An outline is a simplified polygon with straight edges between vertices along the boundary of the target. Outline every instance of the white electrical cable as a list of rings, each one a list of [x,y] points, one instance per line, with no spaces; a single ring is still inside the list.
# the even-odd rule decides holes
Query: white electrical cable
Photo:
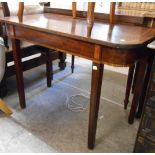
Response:
[[[77,95],[73,95],[69,97],[67,95],[67,98],[65,104],[67,108],[68,109],[73,112],[83,112],[87,110],[87,104],[83,105],[85,104],[83,102],[79,103],[77,103],[74,99],[77,97],[81,97],[88,98],[90,97],[82,94],[75,94]],[[97,118],[100,120],[102,120],[104,117],[104,115],[102,115]]]
[[[85,95],[81,94],[75,94],[77,95],[73,95],[69,97],[67,95],[67,98],[65,104],[68,109],[74,112],[82,112],[86,111],[87,108],[85,107],[87,106],[85,103],[85,106],[83,102],[81,102],[81,104],[76,102],[75,99],[77,97],[87,97]]]

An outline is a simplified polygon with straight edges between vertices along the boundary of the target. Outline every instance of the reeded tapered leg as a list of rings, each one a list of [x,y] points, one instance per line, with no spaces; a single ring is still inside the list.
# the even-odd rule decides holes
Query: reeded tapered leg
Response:
[[[21,54],[20,45],[20,41],[16,39],[11,39],[12,43],[13,52],[13,56],[15,64],[16,76],[17,86],[19,97],[20,104],[21,108],[25,108],[26,107],[25,98],[24,84],[23,77],[23,69],[21,59]]]
[[[71,62],[72,60],[71,65],[71,70],[73,74],[74,72],[74,65],[75,57],[76,56],[72,55],[72,59]]]
[[[142,91],[144,82],[145,76],[147,65],[148,57],[143,58],[142,60],[140,60],[139,64],[139,68],[137,72],[137,78],[135,87],[134,94],[131,107],[128,119],[128,123],[131,124],[134,122],[134,119],[137,108],[139,101]]]
[[[96,131],[97,125],[98,114],[99,108],[100,98],[102,82],[103,73],[104,65],[102,64],[93,63],[92,69],[92,73],[91,88],[90,104],[89,121],[88,138],[88,147],[89,149],[93,149],[95,144]]]
[[[126,87],[126,91],[124,103],[124,109],[127,109],[127,104],[128,106],[130,93],[132,83],[133,75],[135,66],[133,65],[134,66],[130,66],[129,69],[127,83]]]
[[[149,58],[147,70],[144,83],[143,90],[140,98],[138,110],[136,114],[136,117],[139,118],[141,117],[145,101],[146,95],[147,95],[146,92],[147,94],[147,89],[150,77],[152,65],[153,65],[154,55],[153,53],[153,55],[151,54]]]
[[[46,52],[46,71],[47,83],[47,87],[51,87],[51,82],[53,79],[53,65],[51,57],[51,54],[49,50],[47,51]]]

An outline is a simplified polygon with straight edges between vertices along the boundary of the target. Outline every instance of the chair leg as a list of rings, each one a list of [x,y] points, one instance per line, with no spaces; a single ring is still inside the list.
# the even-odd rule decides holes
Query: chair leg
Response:
[[[128,123],[131,124],[133,124],[135,115],[136,113],[137,108],[139,101],[142,91],[145,77],[145,73],[147,68],[148,57],[145,57],[139,61],[139,66],[140,66],[137,73],[137,78],[135,87],[134,94],[131,107],[128,119]]]
[[[7,89],[6,78],[7,64],[7,63],[6,61],[5,68],[5,72],[3,78],[0,83],[0,97],[2,98],[6,96],[8,91]]]
[[[59,64],[60,70],[64,70],[66,66],[66,61],[65,63],[66,56],[67,55],[61,52],[59,52],[59,57],[60,61]]]
[[[150,77],[152,67],[154,58],[155,57],[151,55],[149,58],[147,70],[145,78],[144,85],[141,97],[140,98],[138,110],[136,114],[136,118],[140,118],[141,117],[144,105],[147,94],[147,90]]]
[[[12,112],[10,108],[4,103],[5,102],[0,99],[0,108],[5,114],[10,115],[12,114]]]
[[[53,79],[53,65],[51,57],[51,54],[49,50],[47,51],[46,52],[46,69],[47,83],[47,87],[51,87],[51,82]]]
[[[126,87],[126,91],[124,103],[124,109],[127,109],[127,104],[128,106],[130,93],[132,83],[134,70],[135,69],[135,65],[132,66],[130,66],[129,69],[127,83]]]
[[[7,88],[6,82],[6,78],[4,77],[0,84],[0,97],[2,97],[2,98],[6,96],[8,91]]]
[[[76,56],[72,55],[72,59],[71,62],[72,60],[71,65],[71,70],[73,74],[74,72],[74,65],[75,57]]]

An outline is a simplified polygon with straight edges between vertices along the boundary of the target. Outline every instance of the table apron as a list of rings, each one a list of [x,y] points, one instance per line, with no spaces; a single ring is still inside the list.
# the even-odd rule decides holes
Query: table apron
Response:
[[[7,35],[11,38],[15,38],[17,39],[26,41],[49,48],[61,51],[67,53],[82,57],[87,59],[92,60],[99,63],[100,61],[101,63],[101,57],[96,57],[97,54],[96,54],[95,50],[98,45],[82,41],[74,39],[67,37],[62,36],[57,34],[47,33],[49,32],[44,32],[28,28],[20,26],[11,25],[7,25]],[[96,52],[100,52],[102,51],[98,51]]]
[[[135,63],[135,61],[139,60],[140,59],[145,55],[146,55],[146,50],[145,48],[135,49],[122,49],[110,47],[108,47],[93,43],[84,41],[85,40],[79,40],[72,38],[64,36],[58,34],[54,34],[50,32],[44,32],[36,29],[29,28],[22,26],[7,24],[7,35],[11,38],[27,41],[35,44],[39,45],[59,51],[60,51],[85,58],[93,61],[93,62],[112,65],[117,66],[129,66]]]

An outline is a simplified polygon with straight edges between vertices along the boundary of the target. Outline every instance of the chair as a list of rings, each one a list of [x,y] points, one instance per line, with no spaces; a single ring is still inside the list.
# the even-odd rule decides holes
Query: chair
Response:
[[[135,68],[135,65],[131,65],[133,66],[129,66],[128,78],[127,80],[126,93],[124,103],[124,109],[126,109],[129,101],[128,100],[130,92],[133,79],[134,73],[134,69],[135,70],[135,72],[134,83],[136,83],[136,76],[138,68],[139,67],[136,67],[136,71]],[[88,5],[88,7],[87,20],[90,21],[92,27],[93,24],[94,18],[94,16],[95,2],[89,2]],[[110,24],[114,24],[115,22],[115,18],[114,20],[115,14],[115,7],[116,3],[115,2],[111,2],[110,5],[110,9],[109,22]],[[72,12],[73,18],[76,18],[76,2],[73,2],[72,5]],[[132,110],[133,112],[133,110],[131,106],[130,113],[129,118],[134,118],[133,113],[131,113]],[[72,68],[75,68],[73,67],[74,65],[74,56],[72,56]]]
[[[133,65],[129,66],[128,76],[127,81],[125,97],[124,104],[124,109],[127,109],[127,106],[129,102],[129,97],[131,89],[131,85],[132,87],[132,92],[134,95],[134,91],[135,89],[138,76],[138,73],[140,69],[141,60],[137,62]],[[149,76],[151,65],[151,63],[147,66],[147,70],[143,88],[141,96],[141,99],[139,100],[139,104],[136,104],[139,106],[137,116],[138,119],[140,117],[142,112],[144,100],[146,94],[145,93],[145,89],[147,89],[147,84]],[[128,123],[132,124],[135,116],[134,110],[136,109],[136,105],[135,106],[133,102],[132,103],[130,110],[130,113],[128,119]],[[116,3],[112,2],[110,8],[110,23],[114,24],[114,22],[113,18],[114,20],[115,8],[115,4]],[[150,56],[150,60],[152,63],[152,60]],[[133,100],[135,99],[134,97]]]
[[[137,76],[138,78],[138,72],[141,66],[140,67],[140,62],[136,62],[134,65],[129,68],[129,75],[127,80],[127,84],[128,86],[126,90],[126,94],[124,102],[124,107],[126,110],[129,100],[130,90],[134,95],[136,83],[138,81]],[[148,81],[150,70],[151,65],[152,61],[153,61],[151,57],[150,57],[148,61],[150,62],[148,66],[147,65],[146,77],[143,85],[143,89],[139,102],[137,111],[136,116],[136,118],[140,118],[141,117],[144,104],[145,100],[146,92]],[[136,7],[132,8],[134,6],[130,4],[130,6],[128,6],[124,5],[123,9],[125,9],[129,7],[131,7],[132,9],[140,11],[142,9],[138,7]],[[150,23],[146,20],[144,20],[144,22],[142,26],[147,27],[151,27],[149,28],[153,27],[153,24],[148,24]],[[146,3],[146,2],[144,3],[149,5],[146,6],[148,6],[148,7],[144,9],[143,7],[143,11],[144,10],[150,11],[149,4],[150,3]],[[150,8],[151,6],[152,8],[154,4],[150,4]],[[136,3],[140,5],[142,4],[139,4],[139,2]],[[132,90],[131,91],[131,86],[132,86]]]
[[[73,18],[76,18],[76,9],[77,5],[76,7],[76,2],[72,2],[72,14]],[[71,69],[72,73],[74,73],[74,69],[75,65],[74,66],[75,62],[75,57],[76,56],[72,55],[71,62]]]
[[[47,86],[50,87],[51,85],[51,80],[53,79],[52,60],[59,59],[60,59],[59,66],[62,71],[64,69],[66,65],[65,60],[65,54],[64,54],[60,52],[56,52],[43,47],[32,44],[25,42],[22,41],[21,43],[22,51],[22,58],[29,58],[28,60],[23,62],[23,71],[25,71],[31,69],[31,68],[39,66],[45,63],[46,63],[46,67],[47,73],[46,71],[47,79]],[[7,91],[6,84],[6,78],[7,78],[15,74],[14,65],[10,66],[6,65],[6,71],[2,81],[0,84],[0,96],[4,96],[5,95]],[[5,34],[5,28],[3,25],[3,36],[5,44],[5,46],[9,47],[6,51],[6,64],[13,61],[12,50],[11,42],[10,41]],[[5,2],[1,2],[2,7],[3,11],[3,16],[17,15],[18,10],[18,6],[15,6],[15,10],[9,3]],[[44,6],[40,6],[39,4],[35,5],[25,5],[24,14],[28,14],[43,13],[44,9]]]
[[[0,46],[0,83],[4,75],[5,69],[5,49],[3,45],[1,45]],[[2,99],[0,99],[0,110],[1,110],[5,113],[9,115],[13,113],[12,112],[10,109]],[[2,44],[2,42],[0,43]]]
[[[88,11],[87,18],[94,18],[93,15],[94,17],[93,13],[94,14],[93,12],[95,11],[93,11],[95,7],[95,3],[94,2],[92,3],[88,3]],[[110,16],[109,20],[112,25],[114,22],[115,7],[115,3],[111,3],[110,12]],[[76,12],[77,8],[77,2],[72,2],[72,15],[74,20],[77,16]],[[75,61],[75,57],[76,56],[72,55],[71,62],[71,67],[72,73],[74,73],[74,69],[75,67],[74,63]]]

